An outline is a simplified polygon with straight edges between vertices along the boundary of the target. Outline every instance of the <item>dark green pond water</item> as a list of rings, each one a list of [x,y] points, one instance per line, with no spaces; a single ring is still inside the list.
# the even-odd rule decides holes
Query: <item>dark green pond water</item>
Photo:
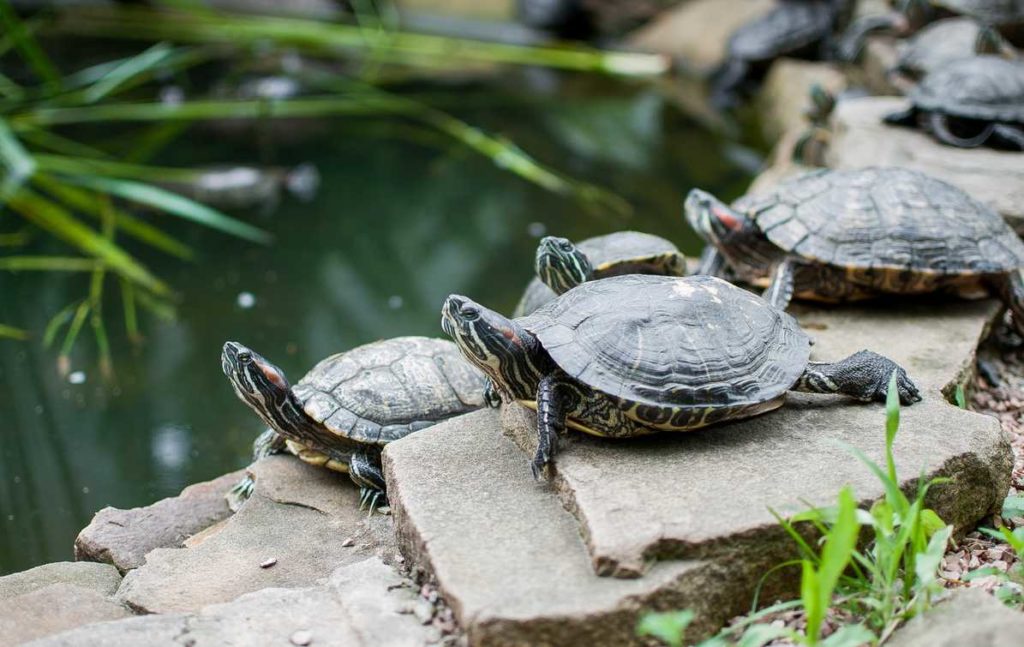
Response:
[[[457,101],[456,115],[490,132],[504,134],[545,164],[616,191],[633,205],[636,215],[626,222],[587,216],[578,204],[529,184],[448,140],[423,140],[388,121],[340,119],[326,124],[287,126],[281,138],[250,127],[229,135],[206,127],[189,130],[160,161],[167,164],[315,163],[323,178],[318,196],[308,204],[285,198],[275,211],[238,215],[274,233],[274,244],[262,247],[156,216],[152,218],[197,248],[199,261],[184,265],[137,246],[127,245],[181,293],[177,322],[144,321],[145,345],[136,353],[125,338],[116,294],[105,305],[114,351],[115,382],[105,383],[98,374],[91,336],[82,334],[71,366],[85,381],[74,385],[57,374],[54,353],[35,342],[0,341],[0,574],[71,557],[74,537],[100,507],[136,507],[176,493],[185,486],[244,466],[261,422],[236,398],[220,370],[219,351],[225,339],[241,340],[280,365],[294,381],[322,357],[372,340],[407,334],[439,336],[439,305],[448,293],[463,292],[496,309],[510,311],[529,277],[537,238],[546,232],[578,239],[628,227],[664,235],[692,254],[699,244],[682,219],[681,202],[688,189],[698,185],[732,199],[750,179],[734,146],[698,126],[645,85],[516,71],[494,82],[470,87],[430,86],[432,95]],[[0,321],[41,332],[50,316],[88,290],[87,276],[0,275]],[[0,215],[0,229],[9,228],[10,220]]]

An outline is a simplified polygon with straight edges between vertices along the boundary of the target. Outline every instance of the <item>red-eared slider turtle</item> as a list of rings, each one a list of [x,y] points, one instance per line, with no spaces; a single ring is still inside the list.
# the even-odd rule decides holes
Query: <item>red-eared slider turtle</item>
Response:
[[[654,235],[632,231],[624,231],[588,239],[575,244],[567,239],[549,236],[542,239],[536,253],[535,266],[537,277],[530,282],[513,315],[522,316],[531,313],[544,304],[578,284],[592,279],[627,274],[646,274],[680,276],[686,274],[686,261],[684,256],[672,242]]]
[[[908,95],[912,104],[909,109],[886,117],[886,123],[915,127],[920,126],[944,143],[958,147],[971,148],[987,144],[1017,150],[1024,150],[1024,61],[1007,60],[996,56],[975,56],[955,61],[927,75]]]
[[[772,61],[783,56],[807,56],[821,59],[827,52],[827,43],[842,13],[843,0],[779,0],[768,13],[743,25],[730,36],[727,46],[727,59],[712,77],[711,102],[721,108],[733,106],[753,77],[761,75]]]
[[[731,208],[698,188],[690,192],[685,205],[687,219],[742,280],[756,284],[770,279],[765,296],[776,307],[785,308],[792,296],[832,301],[868,298],[882,293],[913,294],[947,291],[970,296],[989,289],[1002,296],[1019,322],[1024,322],[1024,286],[1019,269],[1024,265],[1024,244],[996,212],[959,189],[920,172],[897,168],[869,168],[843,171],[817,170],[779,184],[772,192],[739,200]]]
[[[254,459],[285,449],[307,462],[347,474],[361,488],[363,501],[372,507],[386,503],[385,484],[380,462],[381,448],[387,443],[457,415],[485,406],[486,377],[476,368],[464,361],[457,348],[449,341],[419,337],[401,337],[367,344],[322,360],[295,385],[290,385],[283,372],[258,354],[235,341],[223,344],[222,367],[238,397],[255,411],[270,428],[254,443]],[[253,483],[244,480],[235,490],[240,497],[247,497]]]
[[[901,44],[898,61],[889,73],[903,86],[907,86],[959,59],[969,58],[977,54],[997,53],[1009,47],[994,29],[984,27],[971,18],[959,17],[940,20],[926,27]]]
[[[511,320],[460,295],[449,296],[442,309],[442,329],[453,338],[467,359],[485,371],[506,401],[517,401],[538,411],[538,449],[532,464],[535,476],[541,475],[556,453],[557,435],[567,427],[599,436],[624,438],[664,431],[688,431],[723,421],[749,417],[782,406],[787,390],[821,393],[839,393],[867,401],[884,401],[890,376],[896,372],[901,402],[908,403],[921,399],[916,388],[902,369],[890,360],[866,350],[834,363],[809,362],[811,340],[791,316],[773,307],[763,299],[713,276],[671,277],[628,275],[586,282],[525,317]]]
[[[1019,41],[1024,23],[1024,0],[899,0],[894,3],[894,10],[888,13],[863,16],[852,23],[841,37],[837,50],[839,57],[845,60],[854,60],[859,54],[868,35],[874,33],[889,33],[901,35],[908,35],[937,20],[958,16],[970,17],[981,24],[995,29],[1012,40]]]

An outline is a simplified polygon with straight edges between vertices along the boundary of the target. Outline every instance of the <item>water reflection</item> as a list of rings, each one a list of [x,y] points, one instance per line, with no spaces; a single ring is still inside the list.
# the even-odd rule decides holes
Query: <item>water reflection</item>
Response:
[[[198,250],[201,257],[194,265],[179,264],[128,244],[182,293],[178,322],[145,321],[145,348],[134,353],[117,318],[122,304],[114,297],[105,304],[114,348],[115,384],[103,383],[86,334],[73,354],[72,381],[57,377],[54,352],[32,343],[0,342],[0,573],[18,570],[46,561],[70,558],[73,537],[99,507],[135,507],[178,492],[184,485],[242,467],[260,422],[236,400],[218,365],[219,349],[225,339],[236,339],[256,349],[296,378],[324,356],[372,340],[405,334],[438,336],[438,305],[451,291],[467,294],[494,308],[510,312],[529,276],[537,238],[548,233],[579,239],[628,226],[668,237],[690,254],[699,251],[680,214],[682,197],[695,184],[725,196],[739,194],[750,172],[723,152],[727,144],[671,109],[650,89],[535,73],[532,83],[515,73],[491,85],[459,89],[460,118],[509,137],[541,161],[614,190],[628,199],[638,214],[628,223],[593,219],[565,199],[544,192],[443,138],[405,139],[391,122],[341,120],[327,127],[296,129],[269,147],[259,131],[234,127],[230,136],[209,130],[192,130],[159,162],[170,164],[271,164],[288,169],[304,162],[315,163],[322,177],[318,199],[308,204],[285,197],[277,211],[243,215],[276,235],[273,247],[258,247],[160,218],[158,222]],[[86,292],[88,277],[0,275],[0,320],[41,331],[52,314]],[[440,97],[455,89],[427,88]]]

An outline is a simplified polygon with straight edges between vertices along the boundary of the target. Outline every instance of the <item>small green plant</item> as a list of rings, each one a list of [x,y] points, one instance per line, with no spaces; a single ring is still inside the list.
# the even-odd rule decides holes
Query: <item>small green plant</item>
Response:
[[[965,582],[984,577],[995,577],[999,585],[994,591],[994,595],[1008,606],[1015,608],[1024,607],[1024,526],[1012,530],[1003,524],[996,529],[982,528],[982,532],[995,539],[1003,541],[1008,544],[1015,555],[1017,561],[1010,569],[1005,571],[991,566],[975,569],[964,576]],[[1005,500],[1002,509],[1002,518],[1024,517],[1024,496],[1010,496]]]
[[[928,608],[935,593],[942,588],[936,573],[953,531],[924,502],[930,489],[945,479],[920,480],[912,500],[901,489],[893,448],[901,419],[895,374],[889,383],[886,412],[885,466],[880,466],[855,447],[847,448],[873,473],[883,486],[884,495],[867,510],[859,509],[853,491],[847,486],[840,491],[835,507],[814,508],[785,519],[772,511],[799,548],[800,558],[773,568],[768,575],[783,567],[800,566],[801,572],[800,599],[756,610],[745,618],[703,642],[698,647],[758,647],[780,637],[801,645],[828,647],[851,647],[882,644],[902,622]],[[641,635],[653,636],[669,645],[681,645],[686,623],[674,634],[675,624],[645,616],[638,626]],[[804,632],[759,622],[774,614],[792,608],[802,609],[807,624]],[[826,621],[831,610],[852,621],[825,637]],[[799,530],[803,524],[810,524],[822,538],[816,545],[809,542]],[[870,536],[863,549],[856,548],[865,528]]]

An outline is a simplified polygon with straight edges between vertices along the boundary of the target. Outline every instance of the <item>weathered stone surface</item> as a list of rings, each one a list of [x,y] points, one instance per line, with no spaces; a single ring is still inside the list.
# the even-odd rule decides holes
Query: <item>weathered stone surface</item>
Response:
[[[881,122],[884,116],[909,106],[905,100],[886,97],[863,97],[839,102],[832,120],[832,140],[825,157],[826,164],[833,168],[856,168],[875,165],[895,165],[922,171],[959,187],[999,211],[1018,232],[1024,232],[1024,155],[985,148],[961,149],[940,144],[927,135],[912,129],[889,126]]]
[[[887,644],[893,647],[960,647],[968,645],[990,647],[1020,647],[1024,634],[1024,613],[1011,610],[990,595],[978,589],[966,589],[955,592],[951,598],[935,607],[924,615],[913,620],[895,633]]]
[[[726,53],[726,45],[731,33],[747,22],[767,13],[773,6],[772,0],[690,0],[666,12],[629,36],[626,40],[628,46],[637,50],[668,55],[682,59],[683,64],[700,73],[707,73],[722,63]]]
[[[158,547],[172,548],[179,547],[185,539],[228,517],[231,513],[223,496],[244,475],[244,471],[239,471],[187,487],[177,496],[164,499],[148,506],[125,510],[109,507],[100,510],[86,528],[81,531],[75,542],[75,559],[111,563],[123,572],[136,568],[144,563],[146,553]]]
[[[663,434],[632,441],[605,441],[573,433],[564,440],[553,485],[532,483],[526,456],[498,437],[494,412],[475,413],[390,445],[384,452],[400,545],[411,562],[432,572],[474,644],[629,644],[640,605],[693,608],[704,630],[743,610],[764,571],[793,554],[792,542],[777,527],[767,508],[794,512],[810,504],[830,504],[843,484],[850,483],[863,502],[881,495],[879,483],[837,441],[858,447],[876,460],[883,458],[884,407],[831,396],[793,394],[783,409],[750,420],[682,435]],[[817,341],[814,354],[819,359],[837,359],[867,346],[904,364],[925,394],[925,401],[905,409],[895,454],[908,483],[920,473],[950,475],[954,482],[936,490],[932,503],[949,522],[964,527],[994,508],[1005,494],[1012,459],[996,420],[949,406],[940,392],[970,372],[975,346],[997,308],[993,301],[947,304],[911,303],[829,309],[797,312]],[[530,452],[534,433],[533,415],[520,407],[506,407],[503,422]],[[596,572],[635,578],[597,577]]]
[[[409,583],[375,557],[334,570],[325,585],[297,589],[270,588],[245,595],[229,603],[208,606],[193,614],[156,615],[84,627],[32,643],[33,647],[71,647],[101,645],[105,647],[166,646],[218,647],[222,645],[262,646],[300,644],[296,641],[303,631],[315,647],[421,647],[434,637],[431,629],[409,612],[418,595]]]
[[[14,645],[90,623],[123,618],[132,614],[124,607],[108,597],[115,591],[122,577],[113,566],[102,564],[62,562],[49,564],[0,578],[0,634],[5,645]]]
[[[871,93],[885,95],[897,95],[902,93],[891,77],[890,72],[895,66],[899,59],[899,51],[896,39],[889,36],[871,36],[866,39],[860,59],[860,67],[852,71],[852,75],[859,84],[864,85]]]
[[[779,59],[773,63],[766,77],[757,99],[762,129],[767,140],[773,142],[788,132],[802,130],[809,125],[804,113],[810,105],[809,94],[810,88],[816,83],[836,96],[846,88],[846,77],[834,64],[804,61],[792,59]]]
[[[308,465],[288,456],[272,456],[250,467],[257,481],[253,497],[215,533],[189,548],[170,549],[158,548],[148,554],[144,565],[128,573],[116,597],[135,609],[156,613],[191,611],[213,603],[230,601],[243,594],[269,587],[297,588],[306,587],[329,574],[336,567],[362,560],[378,552],[389,558],[395,554],[391,536],[391,517],[379,514],[370,517],[358,508],[358,489],[343,475]],[[270,568],[261,568],[260,564],[273,557],[278,561]]]
[[[16,597],[55,584],[66,584],[94,591],[102,595],[111,595],[116,591],[121,581],[121,576],[114,567],[104,564],[67,562],[56,562],[43,565],[24,571],[0,577],[0,600]]]

